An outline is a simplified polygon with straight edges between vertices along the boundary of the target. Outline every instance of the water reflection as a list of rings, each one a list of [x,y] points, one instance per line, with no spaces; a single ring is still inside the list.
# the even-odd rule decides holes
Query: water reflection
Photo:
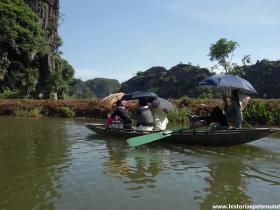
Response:
[[[209,186],[204,189],[208,194],[206,198],[202,201],[200,205],[201,209],[211,209],[213,204],[250,204],[253,200],[245,193],[246,189],[246,179],[242,175],[246,169],[246,167],[242,161],[236,159],[231,160],[218,160],[208,166],[210,170],[209,175],[211,176],[207,180]]]
[[[104,164],[104,169],[103,174],[114,178],[119,180],[128,185],[127,190],[136,190],[141,189],[145,187],[151,188],[155,187],[155,183],[156,181],[155,177],[160,174],[161,170],[160,162],[158,161],[156,156],[146,153],[148,152],[143,152],[128,148],[126,149],[122,148],[123,144],[115,140],[106,139],[106,146],[108,153],[108,158]]]
[[[228,149],[225,154],[224,154],[214,162],[208,165],[210,171],[209,173],[210,177],[206,179],[208,183],[208,187],[204,189],[208,194],[205,199],[200,202],[200,209],[212,209],[212,205],[217,204],[250,204],[254,202],[254,200],[248,192],[249,184],[250,180],[254,179],[255,175],[251,171],[258,167],[253,167],[249,162],[253,160],[255,162],[257,157],[259,161],[258,164],[261,164],[261,160],[264,161],[271,160],[276,161],[279,154],[259,148],[254,146],[248,145],[245,145],[237,147],[229,148]],[[272,181],[273,177],[271,176],[266,180],[268,183]]]
[[[0,143],[0,209],[55,209],[54,200],[60,197],[61,179],[68,165],[69,158],[68,153],[69,144],[66,140],[64,132],[64,122],[55,121],[44,119],[8,118],[1,118]]]

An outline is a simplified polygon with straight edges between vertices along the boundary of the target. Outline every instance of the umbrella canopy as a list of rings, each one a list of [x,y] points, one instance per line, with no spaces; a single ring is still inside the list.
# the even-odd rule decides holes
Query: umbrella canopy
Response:
[[[175,108],[173,104],[167,100],[162,98],[156,98],[152,103],[152,105],[156,108],[168,110],[174,110]]]
[[[238,90],[239,92],[244,94],[247,95],[257,94],[257,92],[255,89],[248,81],[237,76],[226,74],[217,74],[219,75],[214,75],[202,80],[202,81],[199,82],[199,86],[208,88],[211,87],[220,91],[227,91]]]
[[[117,93],[111,94],[108,96],[104,98],[100,101],[100,105],[106,107],[106,108],[110,108],[119,100],[125,95],[124,93],[120,92],[121,93]]]
[[[130,100],[141,99],[145,99],[149,101],[152,101],[158,97],[155,93],[142,91],[137,91],[135,92],[129,93],[124,95],[122,98],[122,100],[128,100],[126,101]]]

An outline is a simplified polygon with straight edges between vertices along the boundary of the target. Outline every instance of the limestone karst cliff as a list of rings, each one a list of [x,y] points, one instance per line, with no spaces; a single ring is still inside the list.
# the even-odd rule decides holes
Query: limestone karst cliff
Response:
[[[51,47],[52,50],[55,51],[59,48],[58,43],[59,39],[58,32],[59,10],[59,0],[25,0],[33,10],[35,12],[36,12],[39,18],[42,28],[47,31],[47,38]]]
[[[33,11],[37,13],[42,28],[46,33],[46,37],[51,48],[52,52],[56,52],[59,46],[58,24],[59,18],[59,0],[25,0],[32,9]],[[49,92],[46,90],[47,86],[45,78],[49,77],[50,73],[55,70],[55,61],[54,57],[52,53],[48,54],[40,55],[36,58],[40,66],[40,70],[41,72],[39,80],[39,84],[37,92],[40,93]]]
[[[41,97],[48,98],[52,93],[56,93],[62,98],[67,92],[69,83],[74,74],[74,70],[68,62],[62,58],[58,50],[62,43],[60,36],[58,35],[59,15],[59,0],[1,0],[0,3],[0,93],[14,93],[18,94],[22,97],[30,97],[34,98]]]

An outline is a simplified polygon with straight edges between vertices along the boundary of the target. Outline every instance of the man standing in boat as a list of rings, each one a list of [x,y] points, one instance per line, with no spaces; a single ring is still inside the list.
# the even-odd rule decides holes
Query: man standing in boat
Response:
[[[238,92],[238,90],[233,90],[231,93],[231,97],[230,102],[229,104],[226,100],[224,111],[225,109],[225,115],[229,126],[235,128],[241,128],[243,120],[243,115],[241,109],[241,103],[239,99]]]
[[[222,110],[217,106],[213,109],[209,116],[204,117],[200,117],[193,119],[191,119],[191,124],[194,125],[205,124],[209,125],[212,123],[216,123],[220,125],[218,126],[225,127],[236,128],[240,129],[242,127],[243,117],[241,107],[241,103],[239,99],[238,92],[238,90],[232,90],[230,99],[226,97],[223,97],[224,109]],[[196,121],[199,120],[199,122]]]

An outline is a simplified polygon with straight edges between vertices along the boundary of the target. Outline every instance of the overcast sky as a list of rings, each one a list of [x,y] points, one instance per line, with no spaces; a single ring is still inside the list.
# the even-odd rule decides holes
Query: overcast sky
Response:
[[[203,67],[209,67],[214,64],[209,61],[208,53],[210,44],[215,43],[218,39],[223,37],[237,41],[240,45],[235,52],[235,60],[240,61],[243,56],[249,54],[254,62],[266,58],[272,60],[280,60],[280,0],[274,0],[145,0],[61,0],[61,11],[63,19],[59,30],[64,43],[61,49],[63,55],[76,70],[75,77],[85,80],[97,77],[116,78],[121,82],[130,78],[138,71],[143,71],[153,66],[162,66],[169,68],[181,62],[186,63],[190,62],[194,65],[199,65]]]

